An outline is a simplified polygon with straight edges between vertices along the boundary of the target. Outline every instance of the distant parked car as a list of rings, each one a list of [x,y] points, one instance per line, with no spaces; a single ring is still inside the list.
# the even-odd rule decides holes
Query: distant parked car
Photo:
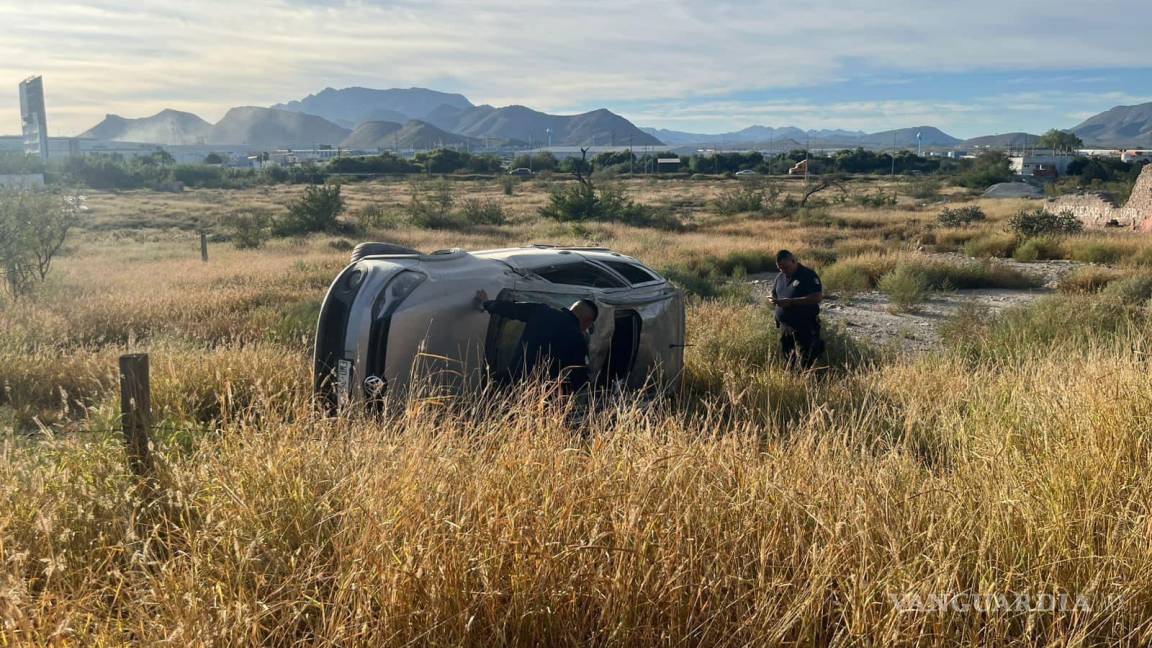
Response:
[[[594,386],[640,389],[655,385],[673,388],[681,376],[685,342],[685,309],[682,291],[639,261],[603,248],[565,248],[542,245],[471,252],[455,249],[428,254],[388,243],[363,243],[353,251],[352,262],[335,279],[324,301],[318,323],[315,351],[315,390],[333,413],[343,405],[402,392],[415,373],[439,377],[457,390],[473,383],[472,379],[506,371],[518,345],[523,323],[477,311],[473,301],[479,289],[499,300],[542,303],[563,309],[578,299],[591,299],[599,306],[599,315],[589,337],[589,367]]]
[[[530,177],[534,175],[533,171],[527,168],[520,167],[522,168],[516,168],[509,171],[507,175],[522,177]]]
[[[744,169],[746,170],[741,170],[735,173],[735,176],[740,177],[756,176],[760,175],[756,171],[748,169]]]

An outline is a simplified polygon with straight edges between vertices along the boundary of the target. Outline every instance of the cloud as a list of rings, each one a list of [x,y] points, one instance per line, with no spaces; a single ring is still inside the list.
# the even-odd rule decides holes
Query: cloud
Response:
[[[652,106],[704,103],[713,97],[786,88],[813,88],[858,77],[861,70],[883,71],[887,83],[898,84],[903,74],[1024,69],[1072,70],[1146,64],[1152,57],[1152,43],[1144,35],[1152,7],[1127,0],[1098,0],[1090,11],[1045,0],[942,2],[831,0],[816,7],[805,3],[600,0],[564,4],[539,0],[387,0],[195,0],[190,2],[106,0],[0,0],[0,22],[6,29],[0,44],[0,83],[12,86],[29,73],[44,73],[53,132],[78,132],[110,111],[136,117],[174,106],[216,120],[232,105],[266,105],[302,96],[326,86],[365,85],[379,87],[422,85],[463,92],[475,100],[497,104],[520,103],[547,110],[574,111],[621,102],[647,101]],[[864,106],[860,110],[890,110],[884,114],[932,117],[932,106]],[[14,104],[0,104],[0,124],[18,124]],[[963,113],[960,101],[946,104],[947,114]],[[849,112],[828,114],[851,119]]]

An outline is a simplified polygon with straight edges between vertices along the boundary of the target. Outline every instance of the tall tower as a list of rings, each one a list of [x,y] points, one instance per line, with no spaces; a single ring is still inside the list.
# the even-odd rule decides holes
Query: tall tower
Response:
[[[38,155],[44,162],[49,158],[46,113],[43,88],[42,77],[34,76],[22,81],[19,85],[19,92],[25,155]]]

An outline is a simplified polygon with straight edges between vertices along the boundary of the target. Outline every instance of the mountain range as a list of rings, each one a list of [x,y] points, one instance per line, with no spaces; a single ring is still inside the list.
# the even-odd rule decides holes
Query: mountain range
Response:
[[[1145,148],[1152,148],[1152,102],[1131,106],[1118,106],[1089,118],[1070,130],[1087,143],[1108,146],[1133,145]]]
[[[871,133],[836,129],[804,130],[794,127],[775,128],[756,125],[738,131],[715,134],[706,134],[647,128],[643,130],[670,145],[681,146],[698,145],[702,146],[765,148],[781,151],[793,148],[803,148],[809,144],[814,148],[853,148],[858,147],[884,149],[894,146],[901,148],[915,148],[917,144],[917,133],[921,136],[920,144],[925,147],[953,147],[963,142],[931,126],[924,126]]]
[[[418,120],[409,120],[403,124],[389,121],[371,121],[362,123],[339,144],[344,148],[366,150],[378,149],[413,150],[449,147],[476,148],[483,144],[480,140],[442,130],[431,124]]]
[[[1028,133],[1011,133],[961,140],[929,125],[870,133],[839,129],[804,130],[793,127],[752,126],[737,131],[709,134],[639,127],[605,108],[574,115],[552,115],[519,105],[500,107],[474,104],[462,95],[418,88],[380,90],[354,87],[342,89],[326,88],[319,93],[270,107],[233,107],[216,125],[190,113],[167,109],[150,117],[131,119],[111,114],[80,137],[171,145],[188,144],[222,144],[269,148],[326,145],[354,148],[429,148],[439,146],[488,147],[497,146],[569,146],[600,145],[665,146],[682,149],[697,147],[792,149],[809,145],[815,148],[916,148],[954,148],[1024,146],[1038,138]],[[1095,116],[1070,129],[1091,146],[1152,146],[1152,102],[1135,106],[1119,106]]]

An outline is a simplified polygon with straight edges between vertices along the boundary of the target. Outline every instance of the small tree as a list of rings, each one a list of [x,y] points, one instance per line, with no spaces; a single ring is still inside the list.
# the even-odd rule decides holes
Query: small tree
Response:
[[[232,215],[224,224],[231,230],[233,243],[237,249],[256,249],[262,246],[269,237],[272,220],[270,214],[263,210],[256,209]]]
[[[305,188],[303,197],[288,206],[288,214],[276,224],[275,230],[278,235],[290,236],[318,232],[332,231],[336,227],[339,214],[343,212],[345,204],[341,194],[341,187],[337,184],[331,185],[311,185]]]
[[[1051,129],[1040,137],[1039,143],[1042,148],[1048,148],[1057,151],[1071,151],[1083,147],[1083,140],[1073,133],[1055,129]]]
[[[3,291],[14,299],[31,292],[36,282],[45,280],[55,259],[62,248],[68,233],[75,224],[79,213],[86,209],[80,196],[62,196],[40,191],[6,191],[0,191],[0,271],[3,277]]]
[[[979,221],[985,221],[986,215],[980,207],[976,206],[963,206],[965,207],[948,208],[944,209],[937,217],[938,222],[945,226],[952,227],[957,227],[967,225]]]

